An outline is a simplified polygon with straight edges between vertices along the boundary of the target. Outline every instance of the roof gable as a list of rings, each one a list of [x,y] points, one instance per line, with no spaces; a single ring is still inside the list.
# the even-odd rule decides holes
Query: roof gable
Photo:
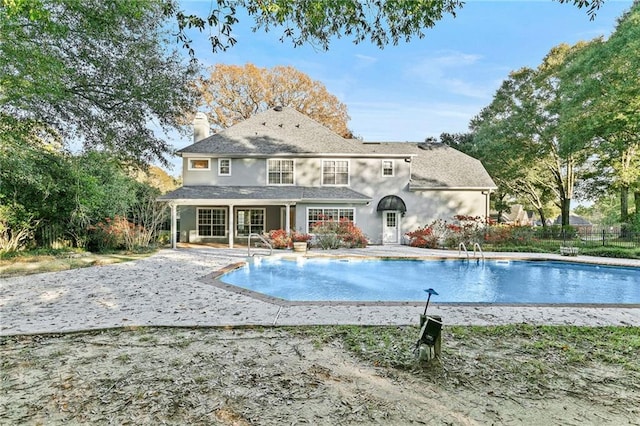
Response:
[[[255,115],[248,119],[234,125],[178,151],[178,153],[254,155],[336,153],[350,153],[359,142],[341,137],[326,127],[292,108],[283,108],[277,107]]]

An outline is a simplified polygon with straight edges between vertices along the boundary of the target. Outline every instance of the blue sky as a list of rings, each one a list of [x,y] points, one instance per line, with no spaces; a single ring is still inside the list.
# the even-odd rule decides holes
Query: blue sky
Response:
[[[613,31],[617,18],[632,5],[632,1],[606,0],[594,21],[590,21],[585,10],[548,0],[530,1],[490,1],[470,0],[454,17],[447,17],[425,32],[425,37],[395,46],[391,45],[382,50],[367,42],[356,45],[346,38],[333,41],[328,52],[319,50],[310,45],[294,48],[290,42],[280,42],[281,30],[251,32],[251,20],[241,16],[233,31],[238,43],[226,52],[212,54],[206,33],[193,34],[198,59],[207,67],[216,63],[237,64],[252,63],[261,67],[290,65],[321,82],[347,106],[350,117],[349,128],[367,141],[421,141],[430,136],[438,137],[442,132],[466,132],[470,119],[491,102],[494,92],[511,71],[525,66],[536,67],[551,48],[561,43],[573,43],[602,35],[607,36]],[[206,16],[212,5],[211,0],[189,1],[184,0],[180,3],[184,10]],[[178,148],[189,145],[190,138],[170,141]]]

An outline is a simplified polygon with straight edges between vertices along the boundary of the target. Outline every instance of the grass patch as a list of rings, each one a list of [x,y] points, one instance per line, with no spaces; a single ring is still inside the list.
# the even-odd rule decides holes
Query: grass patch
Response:
[[[50,272],[55,272],[86,267],[111,264],[137,260],[148,257],[154,252],[148,251],[137,253],[125,252],[103,253],[94,253],[76,250],[67,250],[40,250],[32,252],[19,252],[11,256],[6,256],[0,259],[0,278]]]
[[[478,358],[490,357],[493,350],[500,352],[507,350],[531,359],[531,366],[535,366],[538,361],[558,367],[581,364],[598,363],[618,366],[630,371],[640,372],[640,327],[592,327],[558,326],[505,325],[501,326],[451,326],[443,328],[443,358],[448,359],[463,356],[465,347],[477,346],[486,348],[486,353]],[[322,327],[294,328],[290,329],[292,333],[301,334],[314,340],[319,347],[333,340],[341,341],[344,347],[359,357],[380,366],[413,371],[417,366],[412,350],[416,342],[419,330],[417,326],[393,326],[386,327],[336,326]],[[504,359],[501,363],[508,366],[514,359]]]

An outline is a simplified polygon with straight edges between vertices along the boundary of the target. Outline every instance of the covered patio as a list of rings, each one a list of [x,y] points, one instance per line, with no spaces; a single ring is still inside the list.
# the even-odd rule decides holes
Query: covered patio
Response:
[[[158,202],[166,202],[170,206],[171,216],[171,247],[176,249],[178,231],[190,241],[194,236],[197,240],[216,242],[226,242],[229,248],[233,248],[236,239],[244,240],[254,233],[260,234],[273,229],[284,229],[288,232],[297,227],[306,226],[307,207],[323,205],[340,206],[347,205],[352,206],[365,205],[371,202],[370,197],[345,187],[256,186],[185,186],[157,198]],[[187,226],[181,218],[180,231],[178,227],[178,208],[184,208],[181,216],[188,212],[190,222]]]

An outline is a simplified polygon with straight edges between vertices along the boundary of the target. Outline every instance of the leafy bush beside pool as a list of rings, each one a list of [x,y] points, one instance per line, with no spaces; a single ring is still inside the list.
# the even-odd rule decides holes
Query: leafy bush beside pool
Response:
[[[406,234],[409,239],[409,245],[414,247],[458,249],[461,242],[469,249],[478,242],[486,251],[541,252],[557,253],[560,246],[578,247],[581,254],[607,257],[628,258],[640,258],[640,248],[633,237],[626,237],[596,234],[583,236],[573,227],[552,226],[542,227],[518,226],[485,222],[484,218],[458,215],[450,221],[439,219]]]
[[[341,247],[348,248],[359,248],[366,247],[367,243],[367,239],[360,228],[355,225],[352,221],[343,218],[338,221],[330,220],[323,220],[316,222],[313,226],[311,232],[315,237],[313,245],[323,249],[336,249]]]
[[[317,221],[311,228],[312,234],[295,231],[288,232],[283,229],[278,229],[270,231],[268,235],[270,242],[275,249],[283,249],[292,247],[293,242],[310,242],[313,246],[324,249],[351,248],[359,248],[366,247],[367,243],[367,239],[359,227],[349,220],[344,218],[338,221],[328,220]]]

